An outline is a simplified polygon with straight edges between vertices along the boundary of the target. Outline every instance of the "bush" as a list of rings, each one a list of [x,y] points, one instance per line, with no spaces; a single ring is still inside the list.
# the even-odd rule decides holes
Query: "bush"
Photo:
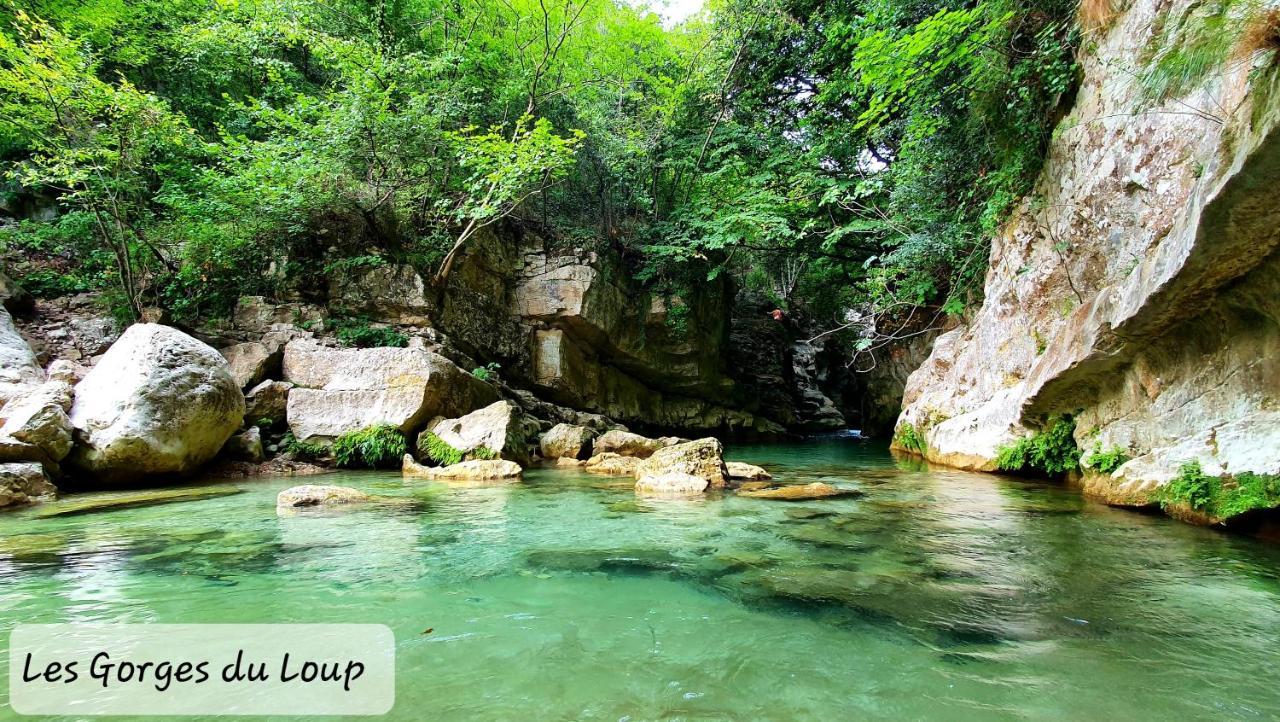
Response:
[[[449,466],[461,462],[465,453],[455,448],[433,433],[428,431],[420,435],[417,442],[418,455],[420,459],[428,460],[442,466]]]
[[[927,442],[922,433],[918,432],[915,426],[910,423],[904,423],[899,426],[895,432],[895,441],[903,448],[921,455],[925,455],[927,448]]]
[[[1183,464],[1180,468],[1179,475],[1162,487],[1157,493],[1157,500],[1164,509],[1174,506],[1185,506],[1219,519],[1227,519],[1255,510],[1277,508],[1280,504],[1280,476],[1244,472],[1230,477],[1215,477],[1206,475],[1198,461],[1193,460]]]
[[[1100,445],[1096,445],[1088,460],[1088,466],[1104,474],[1110,474],[1130,459],[1121,447],[1113,447],[1105,451],[1102,450]]]
[[[397,428],[389,425],[376,425],[340,436],[335,442],[333,448],[334,456],[339,466],[351,468],[386,468],[399,464],[407,449],[405,437]]]
[[[364,324],[338,327],[336,334],[338,341],[344,346],[361,348],[382,347],[405,347],[409,344],[407,336],[389,327],[377,327]]]
[[[1074,439],[1075,421],[1070,415],[1053,419],[1046,430],[1021,439],[1011,444],[998,448],[996,462],[998,469],[1011,472],[1036,471],[1052,476],[1056,476],[1078,469],[1081,453]]]

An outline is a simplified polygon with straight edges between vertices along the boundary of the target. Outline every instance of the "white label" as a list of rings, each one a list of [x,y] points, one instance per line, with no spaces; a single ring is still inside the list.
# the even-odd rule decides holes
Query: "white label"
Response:
[[[15,627],[9,638],[9,699],[14,711],[26,715],[382,715],[394,706],[395,638],[388,626],[371,624],[265,624],[261,625],[209,624],[23,624]]]

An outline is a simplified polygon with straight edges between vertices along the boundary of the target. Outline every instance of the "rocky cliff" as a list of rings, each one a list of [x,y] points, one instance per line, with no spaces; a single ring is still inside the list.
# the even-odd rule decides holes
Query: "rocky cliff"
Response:
[[[997,450],[1061,415],[1075,415],[1075,441],[1084,452],[1087,491],[1112,502],[1144,504],[1188,462],[1196,461],[1208,476],[1280,473],[1280,139],[1273,47],[1240,45],[1191,90],[1159,103],[1152,99],[1150,69],[1193,29],[1202,7],[1186,0],[1138,0],[1087,41],[1083,81],[1073,110],[1057,129],[1039,183],[993,243],[983,305],[964,325],[938,338],[927,361],[909,377],[897,426],[901,449],[905,432],[914,431],[930,461],[971,469],[994,470]],[[1091,454],[1106,450],[1129,460],[1109,474],[1088,469]]]

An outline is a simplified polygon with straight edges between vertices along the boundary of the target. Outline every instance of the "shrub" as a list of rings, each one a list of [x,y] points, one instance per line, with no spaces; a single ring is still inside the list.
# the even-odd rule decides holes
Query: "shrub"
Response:
[[[418,458],[431,461],[442,466],[448,466],[462,462],[464,453],[450,445],[434,433],[427,431],[420,435],[417,442]]]
[[[1157,493],[1157,500],[1164,509],[1174,506],[1182,505],[1216,518],[1227,519],[1255,510],[1274,508],[1280,506],[1280,476],[1258,474],[1246,472],[1227,477],[1215,477],[1206,475],[1198,461],[1193,460],[1183,464],[1180,468],[1179,475],[1162,487]]]
[[[998,469],[1012,472],[1035,471],[1054,476],[1078,469],[1081,452],[1074,439],[1075,421],[1070,415],[1053,419],[1047,429],[998,448],[996,462]]]
[[[379,347],[404,347],[408,345],[408,337],[392,328],[371,326],[366,324],[339,326],[336,333],[338,341],[345,346],[362,348]]]
[[[369,427],[340,436],[335,442],[333,448],[334,456],[339,466],[351,467],[384,468],[398,464],[406,452],[406,439],[396,427],[384,424]]]
[[[1110,474],[1130,459],[1124,450],[1118,446],[1102,451],[1100,444],[1095,446],[1088,460],[1088,466],[1102,473]]]
[[[900,425],[895,432],[895,441],[903,448],[921,455],[924,455],[927,449],[927,442],[922,433],[918,432],[915,426],[908,422]]]

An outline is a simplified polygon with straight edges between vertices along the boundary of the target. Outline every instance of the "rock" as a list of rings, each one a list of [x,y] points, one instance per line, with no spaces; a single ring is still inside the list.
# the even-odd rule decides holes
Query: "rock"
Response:
[[[44,374],[28,344],[18,332],[7,310],[0,309],[0,406],[6,404],[13,398],[44,381]]]
[[[428,298],[428,288],[420,274],[411,265],[383,265],[370,268],[360,268],[335,272],[329,283],[329,303],[336,313],[352,316],[365,316],[389,323],[420,325],[428,324],[433,305]]]
[[[49,381],[11,400],[0,412],[4,422],[0,429],[0,435],[40,448],[44,460],[59,462],[66,457],[72,447],[72,426],[67,413],[71,408],[73,391],[71,386],[63,381]]]
[[[662,475],[672,473],[681,473],[701,477],[709,482],[710,488],[717,489],[725,487],[728,481],[728,473],[722,457],[722,446],[718,440],[709,437],[702,439],[659,449],[648,458],[640,462],[635,472],[637,477]]]
[[[287,421],[287,402],[290,390],[295,386],[290,382],[266,380],[253,387],[246,395],[245,425],[255,425],[273,428],[282,426]]]
[[[46,370],[46,376],[49,381],[61,381],[73,386],[82,379],[87,370],[79,367],[71,361],[66,359],[56,359],[51,362]]]
[[[588,459],[592,454],[592,442],[596,435],[592,430],[586,427],[560,423],[542,435],[539,443],[542,456],[547,459]]]
[[[372,497],[352,488],[332,485],[300,485],[281,491],[277,497],[277,511],[322,506],[334,506],[371,501]]]
[[[265,458],[259,429],[255,426],[231,437],[224,446],[224,454],[234,459],[253,462],[260,462]]]
[[[114,482],[161,474],[179,474],[192,471],[215,456],[244,419],[244,399],[223,358],[214,349],[173,328],[152,324],[137,324],[130,327],[77,386],[70,416],[77,444],[66,460],[80,470],[103,481]]]
[[[530,452],[528,442],[531,430],[521,408],[506,400],[496,402],[459,418],[434,420],[427,426],[429,431],[454,448],[468,454],[481,447],[485,448],[499,457],[526,466],[530,463]]]
[[[579,468],[584,466],[587,462],[582,460],[564,457],[555,459],[555,466],[563,468]]]
[[[213,487],[207,488],[172,489],[96,494],[85,496],[77,495],[74,500],[62,502],[42,509],[36,514],[37,518],[52,518],[104,512],[224,497],[241,493],[241,489],[229,487]]]
[[[675,472],[663,474],[642,476],[637,481],[635,487],[637,492],[656,495],[696,495],[701,494],[709,488],[709,481],[705,478],[688,474]]]
[[[57,492],[56,488],[50,483],[39,463],[29,462],[20,463],[0,463],[0,508],[30,503],[55,496]]]
[[[755,491],[772,488],[773,486],[772,481],[744,481],[736,487],[739,492],[746,491]]]
[[[256,342],[245,342],[221,349],[220,352],[227,361],[233,377],[242,390],[251,388],[270,375],[272,368],[280,363],[280,354],[271,352],[266,345]]]
[[[8,313],[21,316],[30,313],[35,310],[35,298],[4,272],[0,272],[0,302]]]
[[[444,467],[426,467],[414,461],[411,456],[406,455],[401,472],[406,475],[446,481],[481,481],[519,479],[522,474],[522,469],[517,463],[507,460],[470,460]]]
[[[264,333],[282,328],[321,323],[327,319],[328,315],[324,309],[314,305],[297,303],[273,304],[261,296],[244,296],[239,299],[233,313],[233,325],[239,329],[253,333]]]
[[[773,478],[771,474],[761,467],[746,463],[740,462],[726,462],[726,467],[729,478],[733,479],[752,480],[770,480]]]
[[[384,347],[339,349],[324,347],[308,340],[293,340],[286,345],[283,362],[284,379],[296,385],[288,394],[287,415],[290,428],[297,439],[304,442],[329,441],[343,434],[377,424],[391,424],[406,433],[416,432],[434,417],[456,417],[497,401],[497,393],[493,386],[477,379],[441,355],[421,349]]]
[[[736,495],[749,498],[789,501],[799,501],[837,497],[860,496],[864,493],[854,489],[844,489],[820,482],[814,482],[809,484],[787,486],[758,490],[744,491],[740,489]]]
[[[646,458],[665,445],[662,441],[652,439],[626,431],[616,430],[611,430],[598,437],[594,443],[594,454],[611,453],[639,458]]]
[[[601,453],[593,456],[581,466],[585,470],[594,473],[622,476],[634,476],[641,460],[634,457],[624,456],[613,453]]]

